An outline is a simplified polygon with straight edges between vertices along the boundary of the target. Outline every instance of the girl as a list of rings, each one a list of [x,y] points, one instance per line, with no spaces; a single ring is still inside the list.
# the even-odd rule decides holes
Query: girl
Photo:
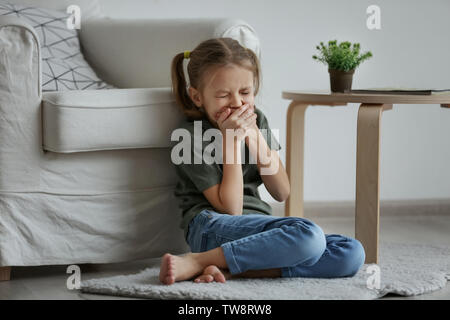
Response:
[[[223,163],[182,163],[175,166],[179,179],[174,194],[181,200],[184,234],[192,252],[182,256],[177,256],[167,253],[162,257],[159,277],[161,282],[168,285],[178,281],[193,279],[197,282],[223,282],[232,277],[340,277],[354,276],[364,262],[365,254],[362,245],[355,239],[333,234],[325,234],[320,227],[307,219],[296,217],[274,217],[268,204],[261,200],[257,188],[262,182],[276,201],[283,202],[289,196],[290,186],[286,172],[276,152],[281,148],[272,134],[266,117],[254,104],[254,98],[258,92],[260,81],[260,68],[258,59],[252,50],[242,47],[239,42],[230,38],[217,38],[203,41],[191,52],[177,53],[172,62],[172,84],[177,103],[189,120],[184,126],[194,138],[194,122],[201,124],[203,131],[210,128],[220,129]],[[245,145],[245,156],[255,159],[251,164],[241,162],[241,145]],[[184,59],[189,59],[187,70],[189,85],[185,79],[183,65]],[[202,150],[191,150],[191,156],[203,151],[205,143],[201,140]],[[267,129],[267,139],[259,129]]]

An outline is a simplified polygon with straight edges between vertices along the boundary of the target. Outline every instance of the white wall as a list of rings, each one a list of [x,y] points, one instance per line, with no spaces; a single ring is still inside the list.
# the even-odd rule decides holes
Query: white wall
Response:
[[[450,88],[450,1],[444,0],[422,1],[352,0],[342,1],[252,0],[192,1],[172,0],[168,1],[148,0],[101,0],[103,11],[111,17],[130,18],[224,17],[241,18],[254,27],[261,41],[263,82],[261,96],[271,128],[280,130],[281,158],[285,164],[285,147],[286,113],[289,102],[281,98],[281,91],[291,89],[329,89],[329,80],[326,66],[313,61],[311,56],[316,53],[315,46],[321,41],[331,40],[359,42],[363,51],[371,50],[375,57],[362,63],[355,73],[353,88],[390,86],[436,88]],[[444,109],[436,105],[395,105],[393,110],[384,113],[382,121],[381,162],[381,199],[450,198],[450,109]],[[350,104],[346,107],[316,107],[308,109],[306,118],[305,171],[305,200],[353,200],[355,195],[356,134],[357,104]],[[366,7],[376,3],[381,9],[381,30],[371,31],[366,28]],[[267,201],[273,200],[262,186],[260,195]]]

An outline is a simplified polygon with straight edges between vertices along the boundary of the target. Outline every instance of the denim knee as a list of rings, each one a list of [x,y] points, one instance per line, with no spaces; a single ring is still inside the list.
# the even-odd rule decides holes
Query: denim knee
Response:
[[[365,253],[364,249],[362,245],[358,240],[351,238],[347,238],[347,241],[341,245],[342,249],[342,255],[339,260],[339,263],[336,264],[334,270],[336,273],[335,277],[350,277],[355,275],[359,270],[365,261]]]
[[[295,261],[294,265],[300,264],[307,266],[315,264],[320,259],[324,252],[327,246],[326,242],[326,238],[324,233],[322,229],[316,224],[311,221],[299,217],[297,222],[296,220],[291,226],[295,226],[298,230],[299,235],[299,239],[296,243],[297,248],[293,249],[297,252],[302,252],[303,261]],[[304,257],[308,257],[305,261]]]

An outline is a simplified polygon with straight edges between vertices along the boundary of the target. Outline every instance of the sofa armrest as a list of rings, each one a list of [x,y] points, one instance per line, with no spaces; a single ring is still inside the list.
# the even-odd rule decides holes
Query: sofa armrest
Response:
[[[39,42],[38,38],[33,27],[16,17],[0,16],[0,190],[12,190],[24,186],[31,187],[39,185],[39,157],[42,150],[40,102],[41,104],[41,62]]]
[[[84,22],[80,31],[80,38],[84,55],[102,79],[120,88],[171,87],[170,70],[171,59],[178,53],[187,50],[192,50],[202,41],[210,38],[223,37],[230,37],[236,39],[243,45],[253,50],[260,57],[260,51],[259,40],[253,28],[243,20],[223,18],[219,19],[155,19],[114,19],[109,17]]]
[[[1,72],[0,77],[4,77],[8,72],[10,76],[26,76],[25,74],[21,74],[21,72],[30,72],[31,66],[26,64],[29,57],[25,56],[25,52],[36,55],[33,62],[37,68],[33,72],[37,72],[36,77],[37,80],[38,96],[41,97],[42,91],[41,57],[39,39],[33,27],[24,20],[14,16],[0,16],[0,48],[2,48],[0,65],[1,67]],[[8,82],[14,79],[11,77]],[[24,34],[28,33],[28,37]]]
[[[174,144],[171,140],[172,131],[180,127],[185,120],[185,116],[177,106],[170,88],[129,88],[125,89],[91,90],[79,90],[48,92],[43,92],[42,107],[43,133],[43,148],[49,151],[62,153],[143,148],[171,148]]]

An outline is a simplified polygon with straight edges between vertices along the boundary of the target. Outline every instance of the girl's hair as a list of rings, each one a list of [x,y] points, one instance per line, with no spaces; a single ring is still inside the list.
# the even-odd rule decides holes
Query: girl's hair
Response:
[[[254,96],[258,93],[260,82],[260,66],[259,61],[256,55],[251,49],[245,48],[236,40],[229,38],[214,38],[201,42],[190,54],[190,59],[187,68],[187,72],[190,82],[190,86],[203,93],[204,83],[203,75],[211,67],[221,67],[232,64],[245,68],[253,72],[254,86]],[[184,52],[180,52],[173,58],[171,66],[172,90],[177,103],[181,108],[182,112],[191,120],[196,120],[205,118],[205,112],[203,108],[198,108],[190,98],[187,89],[187,80],[186,82],[183,66],[184,56]]]

